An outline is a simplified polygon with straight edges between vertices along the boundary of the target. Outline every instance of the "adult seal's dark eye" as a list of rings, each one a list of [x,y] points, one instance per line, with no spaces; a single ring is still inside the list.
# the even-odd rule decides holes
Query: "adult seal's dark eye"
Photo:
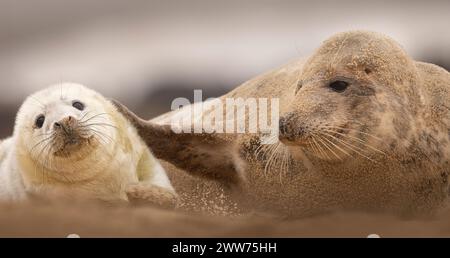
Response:
[[[336,92],[340,93],[345,91],[347,88],[349,84],[347,82],[343,81],[334,81],[329,84],[329,87]]]
[[[84,104],[78,101],[74,101],[72,105],[73,107],[81,111],[83,111],[85,108]]]
[[[41,116],[38,116],[35,122],[35,126],[38,128],[42,128],[44,124],[45,120],[45,116],[43,115],[39,115]]]

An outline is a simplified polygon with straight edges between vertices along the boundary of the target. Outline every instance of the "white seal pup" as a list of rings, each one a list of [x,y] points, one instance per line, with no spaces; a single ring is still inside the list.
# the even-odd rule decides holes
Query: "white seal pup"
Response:
[[[115,108],[111,103],[98,93],[79,84],[63,83],[38,92],[27,98],[18,112],[13,136],[0,144],[0,199],[4,201],[24,200],[30,195],[44,195],[48,193],[56,193],[68,196],[81,196],[110,202],[121,201],[140,201],[171,207],[176,203],[176,194],[163,168],[138,135],[135,129]]]
[[[149,145],[157,145],[154,154],[193,174],[222,181],[230,185],[243,184],[243,194],[251,205],[255,205],[267,211],[274,211],[295,216],[305,216],[334,210],[349,210],[387,212],[404,215],[428,214],[445,204],[448,199],[448,176],[450,169],[450,73],[436,65],[415,61],[392,39],[379,33],[360,31],[352,31],[337,34],[324,42],[307,61],[297,61],[252,79],[219,99],[224,103],[226,98],[278,98],[280,103],[279,142],[268,146],[261,145],[261,135],[256,134],[190,133],[177,134],[172,131],[172,127],[164,124],[191,107],[183,108],[149,121],[143,121],[117,102],[118,109],[133,122],[141,135]],[[213,111],[207,110],[199,114],[205,118]]]

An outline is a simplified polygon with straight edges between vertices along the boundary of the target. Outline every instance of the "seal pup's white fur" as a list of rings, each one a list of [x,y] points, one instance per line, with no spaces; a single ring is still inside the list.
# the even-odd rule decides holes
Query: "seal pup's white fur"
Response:
[[[0,199],[4,201],[26,200],[29,194],[38,195],[56,191],[66,196],[83,196],[108,201],[144,199],[161,205],[174,202],[176,194],[163,168],[138,135],[134,127],[118,112],[112,104],[99,94],[79,84],[63,83],[38,92],[27,98],[18,112],[13,136],[0,144]]]

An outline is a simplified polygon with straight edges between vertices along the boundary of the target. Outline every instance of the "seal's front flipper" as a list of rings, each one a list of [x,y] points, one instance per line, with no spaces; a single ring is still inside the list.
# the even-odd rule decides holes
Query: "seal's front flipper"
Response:
[[[127,186],[126,192],[128,199],[131,204],[138,205],[153,205],[164,208],[171,209],[175,209],[178,202],[178,197],[174,192],[158,186],[141,183],[138,183]]]
[[[140,118],[119,102],[112,100],[113,103],[117,108],[136,128],[139,134],[145,141],[157,158],[165,160],[186,171],[194,175],[219,181],[228,186],[236,186],[243,182],[236,166],[236,158],[233,154],[236,148],[234,141],[228,141],[214,133],[210,134],[186,133],[174,133],[169,125],[160,125],[144,120]]]

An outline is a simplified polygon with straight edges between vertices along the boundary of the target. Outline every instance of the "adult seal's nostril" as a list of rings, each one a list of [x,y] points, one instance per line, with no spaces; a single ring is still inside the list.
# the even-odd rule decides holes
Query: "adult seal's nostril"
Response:
[[[307,130],[304,126],[299,126],[297,131],[297,135],[301,137],[305,135]]]
[[[288,145],[293,145],[291,144],[295,141],[295,137],[290,133],[290,128],[289,119],[288,119],[285,117],[284,117],[279,120],[279,140],[284,143]]]
[[[283,118],[280,118],[279,123],[279,131],[281,135],[285,135],[287,131],[286,124],[286,120],[283,116]]]
[[[281,135],[285,135],[289,134],[290,129],[289,127],[291,126],[293,115],[294,114],[290,113],[284,116],[279,119],[279,131]]]
[[[57,129],[59,129],[61,126],[61,124],[57,122],[54,123],[54,128]]]

